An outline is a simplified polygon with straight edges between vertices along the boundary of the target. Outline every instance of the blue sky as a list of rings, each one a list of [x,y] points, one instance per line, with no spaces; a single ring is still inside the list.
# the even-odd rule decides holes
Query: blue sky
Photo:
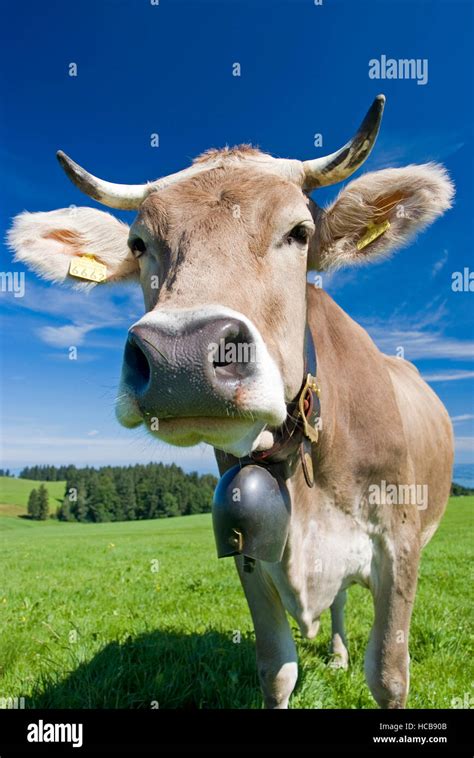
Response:
[[[472,2],[325,0],[317,7],[312,0],[194,2],[135,0],[82,0],[72,3],[24,0],[6,8],[0,50],[4,97],[1,106],[0,156],[3,172],[1,214],[2,237],[13,215],[23,210],[44,211],[71,205],[96,205],[70,184],[56,163],[55,152],[59,147],[95,173],[112,181],[139,183],[183,168],[199,153],[212,146],[250,142],[275,155],[305,159],[335,150],[349,138],[376,94],[383,91],[388,99],[378,143],[365,166],[367,170],[435,160],[444,162],[457,185],[456,207],[390,261],[362,269],[342,271],[324,280],[324,286],[350,315],[365,326],[381,348],[391,354],[401,345],[446,404],[455,424],[457,463],[474,461],[473,393],[474,377],[473,293],[451,291],[452,273],[472,264],[473,232],[472,65]],[[15,468],[34,463],[106,464],[154,460],[176,461],[187,469],[214,470],[211,448],[176,449],[155,442],[142,431],[123,431],[115,420],[113,405],[127,329],[143,312],[140,292],[133,286],[97,288],[87,296],[65,288],[51,287],[28,273],[24,298],[1,292],[3,464]],[[370,80],[369,60],[382,56],[428,60],[428,82],[421,86],[414,80]],[[341,187],[333,187],[315,194],[320,205],[332,200]],[[8,251],[3,247],[0,271],[14,271]],[[67,347],[78,345],[78,361],[69,361]],[[313,147],[314,133],[323,134],[323,148]],[[150,147],[150,134],[159,133],[160,147]],[[67,74],[71,62],[78,64],[77,78]],[[231,76],[235,62],[241,64],[241,77]],[[123,220],[132,221],[134,213],[117,213]]]

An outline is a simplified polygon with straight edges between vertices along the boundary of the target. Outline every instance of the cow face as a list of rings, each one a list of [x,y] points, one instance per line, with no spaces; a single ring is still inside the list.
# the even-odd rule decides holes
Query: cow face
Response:
[[[191,445],[204,441],[240,457],[262,444],[262,432],[285,422],[286,406],[298,393],[304,372],[303,344],[306,313],[306,269],[321,269],[366,262],[404,244],[415,233],[451,205],[452,186],[443,169],[432,164],[370,173],[347,185],[337,200],[323,212],[307,195],[312,188],[338,181],[354,171],[368,155],[378,130],[383,105],[377,99],[352,142],[326,159],[305,162],[277,160],[251,148],[214,151],[197,160],[190,169],[151,185],[126,187],[98,180],[61,154],[60,159],[72,180],[95,198],[114,207],[137,208],[138,214],[130,229],[113,217],[96,209],[78,208],[17,216],[8,239],[18,258],[50,280],[66,280],[72,257],[87,254],[106,265],[108,282],[129,278],[140,279],[147,314],[131,327],[125,348],[117,414],[122,424],[131,427],[143,424],[158,438],[177,445]],[[367,242],[367,229],[383,228],[383,233]]]
[[[239,455],[249,451],[265,425],[280,426],[286,417],[286,403],[297,395],[303,376],[303,343],[305,316],[305,293],[308,245],[315,229],[308,198],[293,184],[284,179],[256,172],[243,168],[215,169],[147,196],[130,230],[128,245],[137,262],[147,313],[130,331],[125,350],[118,415],[123,424],[132,426],[143,422],[162,439],[177,444],[194,444],[202,440]]]

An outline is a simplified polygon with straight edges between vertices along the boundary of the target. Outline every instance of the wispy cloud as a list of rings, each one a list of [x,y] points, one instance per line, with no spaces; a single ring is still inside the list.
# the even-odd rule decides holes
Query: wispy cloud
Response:
[[[474,370],[447,370],[429,374],[423,374],[424,380],[430,382],[434,382],[455,381],[467,379],[474,378]]]
[[[460,423],[474,419],[474,414],[464,414],[460,415],[451,417],[451,421],[454,423]]]
[[[382,351],[391,354],[396,354],[397,348],[403,347],[405,357],[409,360],[432,359],[446,359],[471,360],[474,352],[474,342],[452,338],[448,338],[438,333],[429,333],[421,331],[406,331],[394,329],[385,333],[385,329],[368,328],[369,333]],[[457,376],[451,378],[468,378],[467,375],[462,377]],[[434,382],[439,379],[430,379]]]
[[[373,318],[360,320],[376,343],[383,352],[393,355],[397,354],[400,347],[404,349],[404,355],[408,360],[427,359],[472,360],[474,353],[474,341],[445,336],[443,332],[443,326],[446,320],[446,310],[445,303],[432,303],[423,312],[408,314],[402,311],[403,306],[388,317],[384,319]],[[469,378],[467,376],[453,378]]]
[[[370,169],[375,170],[391,167],[398,167],[411,163],[421,163],[433,161],[443,161],[463,148],[465,144],[465,137],[459,132],[453,132],[452,134],[423,132],[423,135],[412,136],[397,134],[392,136],[386,132],[379,139],[377,145],[378,149],[371,162]]]
[[[444,249],[440,257],[434,264],[432,268],[432,273],[433,278],[435,276],[443,269],[447,262],[449,256],[448,249]]]
[[[104,329],[126,329],[143,314],[142,294],[138,286],[123,285],[103,286],[87,292],[81,292],[66,288],[46,286],[35,281],[28,273],[24,298],[16,298],[14,303],[5,302],[6,310],[20,307],[40,317],[50,317],[58,321],[64,321],[58,326],[41,326],[34,330],[37,336],[45,343],[56,348],[62,348],[84,344],[86,336],[92,332]],[[88,347],[104,347],[103,340],[88,340]]]
[[[38,314],[54,317],[60,317],[72,322],[79,323],[83,322],[86,316],[89,324],[101,324],[105,323],[119,325],[139,314],[143,313],[143,304],[141,291],[138,286],[126,285],[102,285],[88,291],[77,291],[65,286],[49,286],[38,282],[32,273],[27,272],[26,277],[25,296],[11,301],[5,301],[5,306],[16,309],[20,307]]]
[[[72,346],[78,346],[83,344],[86,335],[96,327],[88,325],[63,325],[65,326],[55,327],[48,326],[42,327],[36,330],[38,337],[44,342],[52,347],[65,348]]]

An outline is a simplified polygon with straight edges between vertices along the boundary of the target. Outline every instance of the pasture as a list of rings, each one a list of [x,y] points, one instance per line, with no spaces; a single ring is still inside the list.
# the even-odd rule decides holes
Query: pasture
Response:
[[[29,495],[32,489],[36,489],[43,483],[47,489],[49,497],[49,505],[50,513],[55,513],[57,508],[63,501],[65,490],[65,481],[44,482],[25,479],[19,479],[11,477],[0,477],[0,515],[20,516],[26,513],[27,504]]]
[[[252,625],[232,560],[216,558],[209,514],[135,522],[92,524],[32,522],[12,514],[11,507],[0,509],[1,578],[0,583],[0,697],[25,697],[26,707],[173,708],[261,708],[261,699],[256,675]],[[474,697],[469,589],[472,577],[472,540],[470,534],[474,497],[452,498],[444,521],[424,554],[411,633],[411,689],[408,708],[449,708],[453,698]],[[363,657],[372,614],[370,594],[357,586],[348,591],[347,621],[351,666],[348,672],[328,668],[329,614],[324,614],[321,632],[314,641],[302,640],[294,625],[300,659],[300,677],[291,704],[293,708],[375,708],[363,676]]]

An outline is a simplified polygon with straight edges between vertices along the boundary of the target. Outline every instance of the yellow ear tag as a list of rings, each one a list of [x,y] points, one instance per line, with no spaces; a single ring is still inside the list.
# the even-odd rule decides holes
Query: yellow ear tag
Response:
[[[99,283],[105,281],[107,277],[107,269],[105,265],[99,262],[91,255],[85,255],[72,258],[70,263],[69,272],[70,275],[85,280]]]
[[[357,250],[361,250],[383,234],[390,228],[390,222],[387,220],[379,224],[369,224],[366,232],[363,236],[356,244]]]

